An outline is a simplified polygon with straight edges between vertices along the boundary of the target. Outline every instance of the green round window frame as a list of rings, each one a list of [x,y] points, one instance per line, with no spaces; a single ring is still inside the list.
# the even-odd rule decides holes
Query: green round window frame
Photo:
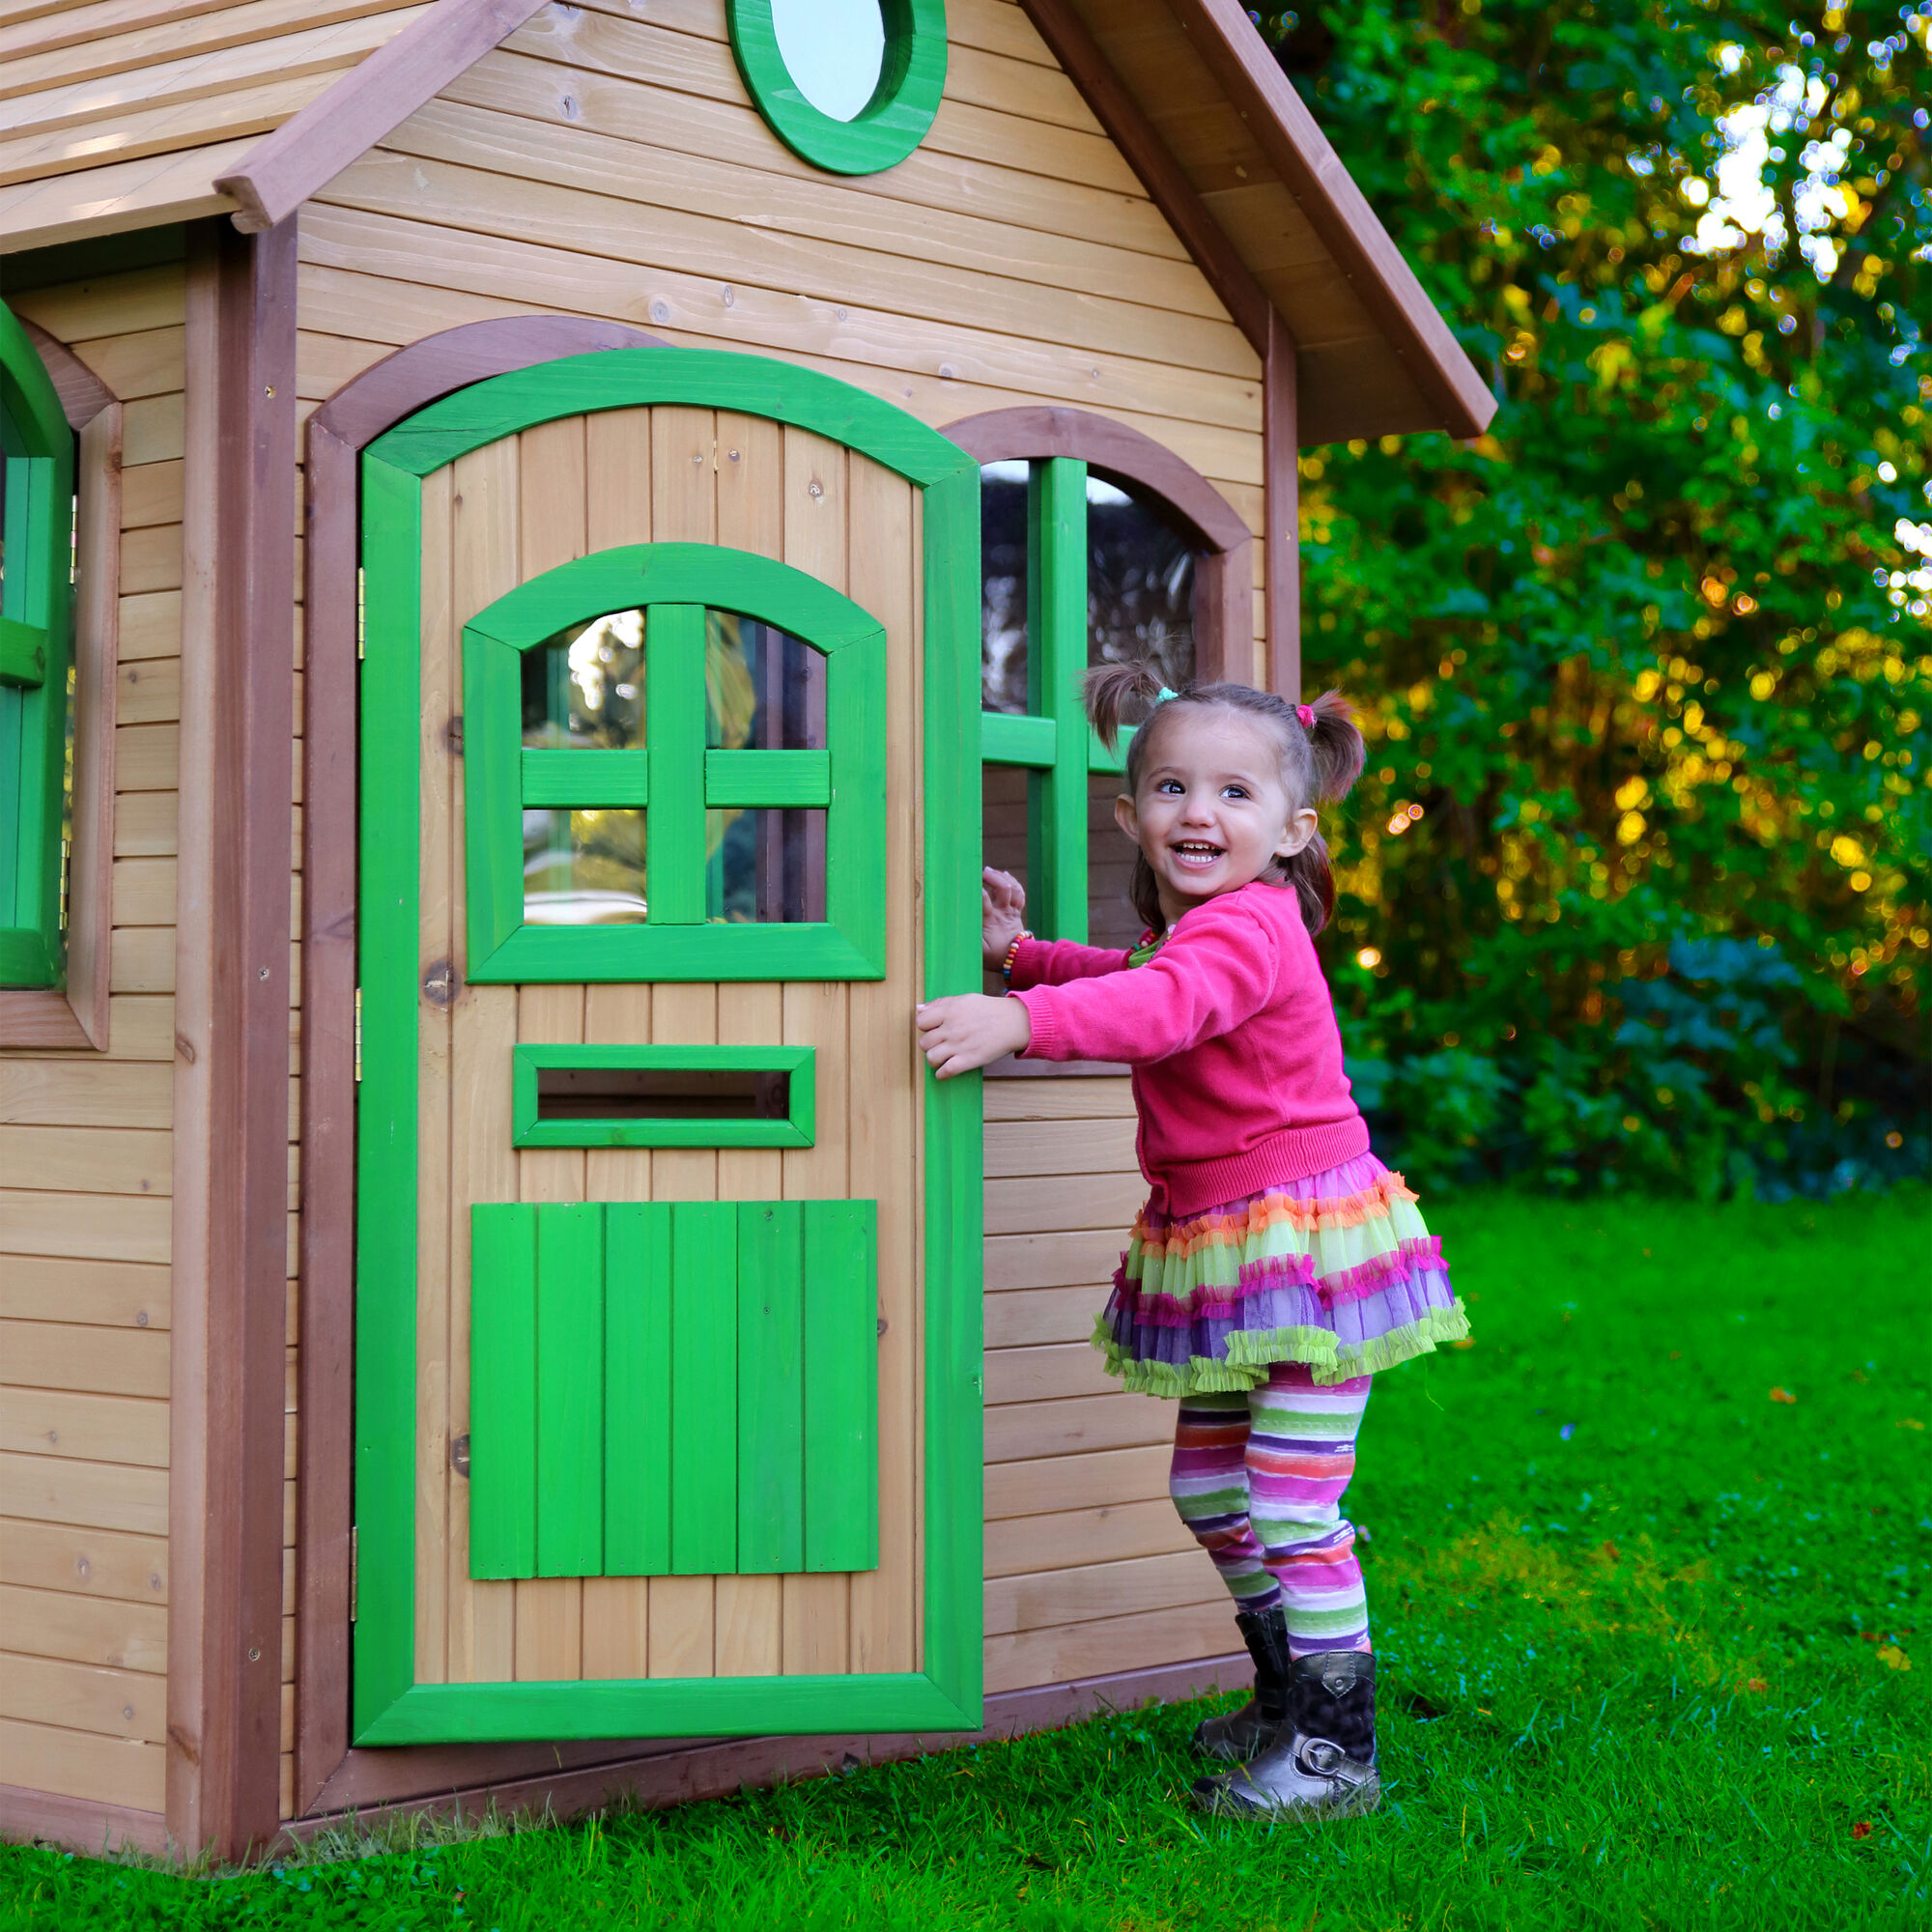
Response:
[[[881,172],[894,166],[914,153],[935,118],[946,81],[947,48],[944,0],[881,0],[885,38],[879,81],[867,104],[849,122],[831,117],[808,100],[788,70],[778,44],[771,0],[728,0],[730,41],[745,84],[767,122],[782,141],[804,158],[826,171],[854,175]]]

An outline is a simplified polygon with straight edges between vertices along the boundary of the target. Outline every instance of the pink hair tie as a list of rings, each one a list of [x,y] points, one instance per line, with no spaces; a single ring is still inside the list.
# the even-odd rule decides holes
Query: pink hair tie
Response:
[[[1313,707],[1305,703],[1298,703],[1295,708],[1297,719],[1305,729],[1313,729],[1316,722],[1316,715]]]

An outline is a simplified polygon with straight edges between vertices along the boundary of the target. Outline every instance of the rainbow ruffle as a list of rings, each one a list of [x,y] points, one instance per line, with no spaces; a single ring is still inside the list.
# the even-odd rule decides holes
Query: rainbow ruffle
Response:
[[[1377,1372],[1468,1334],[1467,1313],[1454,1293],[1438,1240],[1430,1235],[1403,1179],[1368,1153],[1341,1166],[1200,1214],[1175,1220],[1150,1206],[1137,1221],[1093,1339],[1126,1388],[1173,1397],[1207,1390],[1241,1390],[1263,1382],[1273,1361],[1305,1361],[1318,1383],[1331,1383]]]

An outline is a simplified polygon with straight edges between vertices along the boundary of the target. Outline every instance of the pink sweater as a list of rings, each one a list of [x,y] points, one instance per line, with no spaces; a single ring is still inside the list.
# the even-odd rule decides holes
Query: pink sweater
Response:
[[[1369,1151],[1369,1131],[1350,1095],[1331,998],[1293,891],[1258,882],[1189,909],[1151,959],[1129,972],[1126,952],[1060,942],[1021,941],[1009,985],[1028,1009],[1033,1037],[1025,1054],[1046,1060],[1098,1059],[1129,1062],[1140,1124],[1136,1151],[1155,1207],[1183,1217],[1341,1164]]]

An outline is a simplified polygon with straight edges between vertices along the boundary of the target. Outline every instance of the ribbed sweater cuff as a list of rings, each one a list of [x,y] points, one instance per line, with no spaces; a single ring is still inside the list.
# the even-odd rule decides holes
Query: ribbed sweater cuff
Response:
[[[1236,1156],[1195,1162],[1166,1164],[1161,1176],[1168,1195],[1166,1212],[1177,1217],[1197,1213],[1340,1165],[1371,1151],[1367,1122],[1358,1115],[1339,1122],[1282,1131]]]
[[[1049,1002],[1030,1000],[1026,995],[1028,989],[1009,991],[1006,996],[1019,1001],[1027,1009],[1031,1033],[1030,1042],[1017,1057],[1031,1057],[1050,1060],[1069,1058],[1061,1039],[1061,1034]]]

